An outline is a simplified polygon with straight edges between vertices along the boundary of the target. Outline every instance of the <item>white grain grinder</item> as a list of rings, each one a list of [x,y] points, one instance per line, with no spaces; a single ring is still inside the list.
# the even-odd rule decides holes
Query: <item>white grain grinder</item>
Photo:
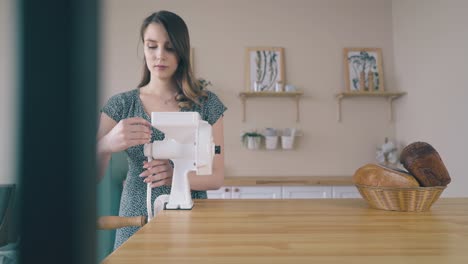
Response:
[[[202,120],[198,112],[151,112],[151,125],[165,134],[164,140],[145,144],[144,149],[144,154],[150,162],[153,159],[169,159],[173,161],[174,165],[173,176],[170,195],[160,195],[154,202],[154,216],[151,210],[151,190],[150,183],[148,183],[147,192],[148,221],[152,219],[159,211],[164,209],[177,210],[181,209],[188,210],[192,209],[193,205],[188,177],[188,172],[195,171],[197,175],[208,175],[212,174],[212,166],[215,153],[220,153],[220,148],[214,144],[212,134],[212,126],[206,121]]]

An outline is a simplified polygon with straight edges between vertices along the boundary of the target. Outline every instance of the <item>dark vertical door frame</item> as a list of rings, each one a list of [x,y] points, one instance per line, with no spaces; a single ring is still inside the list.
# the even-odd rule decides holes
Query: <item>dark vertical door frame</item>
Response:
[[[20,202],[20,263],[96,263],[95,217],[96,177],[95,151],[97,116],[98,54],[98,0],[20,0],[17,5],[18,23],[18,50],[19,122],[18,163]]]

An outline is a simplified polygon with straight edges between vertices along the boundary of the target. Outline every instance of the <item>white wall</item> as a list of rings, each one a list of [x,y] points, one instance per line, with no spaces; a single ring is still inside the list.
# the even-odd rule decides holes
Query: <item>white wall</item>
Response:
[[[468,1],[460,0],[414,0],[410,1],[402,0],[394,0],[393,5],[393,19],[395,62],[395,82],[399,88],[408,92],[407,96],[397,102],[396,131],[398,137],[407,143],[415,141],[426,141],[433,145],[441,156],[452,178],[452,182],[444,192],[443,196],[468,196],[468,175],[466,167],[468,159],[468,102],[468,81],[467,77],[468,63]]]
[[[15,78],[15,68],[16,62],[14,55],[13,43],[14,39],[13,29],[14,23],[14,8],[13,1],[9,0],[1,0],[0,3],[0,184],[7,184],[16,182],[16,177],[13,176],[14,170],[15,150],[13,147],[17,136],[13,132],[16,125],[16,114],[14,110],[15,104],[16,87],[14,82]]]
[[[103,46],[102,50],[103,94],[101,105],[113,94],[136,87],[140,77],[142,53],[138,33],[142,19],[154,11],[164,9],[178,13],[188,24],[194,49],[195,74],[211,80],[214,85],[213,89],[229,108],[225,117],[226,171],[228,176],[315,175],[352,175],[359,166],[374,161],[376,148],[383,143],[385,137],[394,138],[395,124],[388,122],[388,106],[383,98],[358,98],[343,100],[343,120],[340,124],[336,119],[337,106],[334,94],[344,90],[342,51],[344,47],[381,47],[383,51],[385,87],[394,91],[393,72],[392,6],[390,0],[288,0],[240,0],[234,1],[200,0],[196,1],[148,0],[123,1],[107,0],[104,4]],[[247,122],[242,122],[242,108],[238,93],[244,90],[245,48],[251,46],[279,46],[285,48],[286,70],[286,79],[303,90],[305,94],[300,106],[301,122],[295,123],[295,105],[290,98],[252,99],[247,102]],[[249,151],[241,146],[240,137],[241,130],[270,127],[283,128],[292,126],[300,128],[304,134],[299,140],[297,148],[293,151]]]

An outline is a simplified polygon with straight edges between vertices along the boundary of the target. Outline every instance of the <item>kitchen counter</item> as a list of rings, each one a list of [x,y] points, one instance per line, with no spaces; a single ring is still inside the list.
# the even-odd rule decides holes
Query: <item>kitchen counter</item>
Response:
[[[340,185],[354,185],[352,181],[352,176],[238,176],[234,177],[226,177],[224,181],[224,186],[306,186],[313,185],[311,186],[322,185],[331,185],[335,186]]]
[[[163,211],[153,220],[142,228],[124,244],[105,259],[102,263],[204,263],[287,263],[291,264],[308,263],[415,263],[419,264],[468,263],[468,198],[440,198],[432,207],[430,211],[419,213],[397,212],[371,209],[363,199],[319,199],[297,200],[195,200],[195,207],[190,211]]]

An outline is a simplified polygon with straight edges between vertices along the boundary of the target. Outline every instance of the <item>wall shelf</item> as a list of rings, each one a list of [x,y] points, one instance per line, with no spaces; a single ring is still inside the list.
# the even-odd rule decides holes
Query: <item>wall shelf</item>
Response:
[[[338,104],[338,113],[337,118],[339,123],[341,120],[341,103],[342,99],[346,98],[357,97],[382,97],[387,98],[387,100],[389,104],[389,121],[392,122],[393,120],[393,100],[397,99],[402,96],[407,94],[405,93],[407,92],[364,92],[361,91],[357,92],[343,92],[336,94],[336,96]]]
[[[239,93],[239,97],[241,98],[243,106],[243,119],[242,121],[246,122],[246,102],[248,98],[257,97],[290,97],[294,99],[295,99],[296,105],[296,122],[299,122],[300,119],[299,114],[299,100],[303,93],[302,91],[296,91],[294,92],[241,92]]]

